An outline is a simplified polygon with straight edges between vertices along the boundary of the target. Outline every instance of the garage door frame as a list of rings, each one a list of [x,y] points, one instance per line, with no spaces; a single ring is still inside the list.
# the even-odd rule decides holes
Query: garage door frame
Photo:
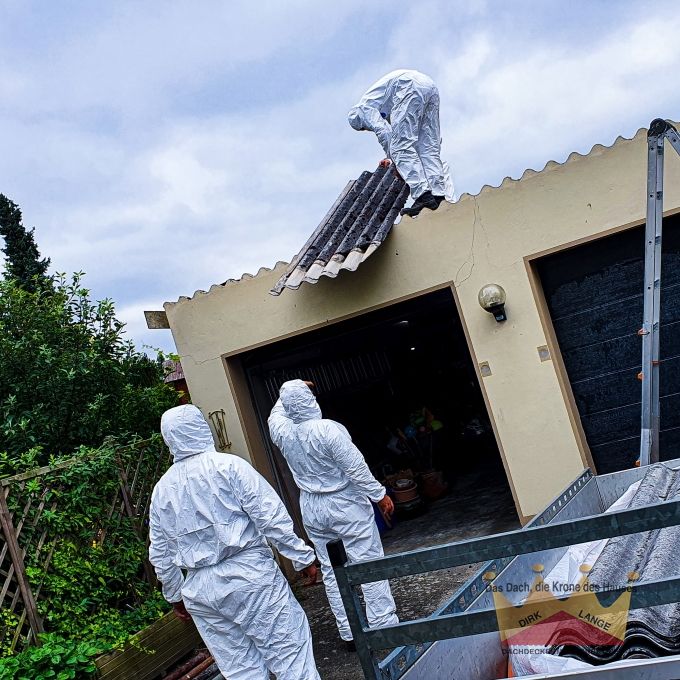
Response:
[[[525,256],[524,263],[546,341],[555,370],[575,438],[584,466],[590,468],[594,474],[598,473],[585,433],[572,388],[563,359],[538,270],[538,262],[544,257],[569,250],[585,244],[591,243],[644,225],[646,219],[642,218],[595,234]],[[680,208],[673,208],[663,212],[664,219],[680,213]]]
[[[363,309],[355,313],[330,320],[325,323],[299,329],[293,332],[224,354],[221,358],[229,386],[236,408],[250,458],[257,470],[261,472],[273,486],[277,489],[276,475],[272,467],[260,429],[241,361],[242,355],[251,350],[277,343],[288,338],[302,335],[320,328],[354,318],[441,290],[450,290],[463,330],[470,358],[473,364],[478,383],[511,492],[518,517],[523,526],[532,518],[522,514],[520,504],[484,382],[479,363],[461,307],[457,291],[454,282],[450,281],[384,303]]]

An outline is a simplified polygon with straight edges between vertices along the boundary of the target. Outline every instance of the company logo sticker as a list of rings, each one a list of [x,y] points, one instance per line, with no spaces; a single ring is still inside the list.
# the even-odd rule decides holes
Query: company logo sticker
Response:
[[[523,583],[501,585],[493,583],[496,575],[490,571],[484,575],[487,591],[492,592],[504,654],[513,654],[513,648],[539,647],[539,649],[559,645],[590,646],[617,646],[623,643],[626,631],[632,590],[630,584],[639,579],[639,574],[632,572],[628,575],[629,586],[611,605],[605,606],[601,602],[597,594],[620,587],[619,585],[608,587],[590,584],[588,577],[591,567],[587,565],[580,566],[581,576],[576,584],[547,583],[543,577],[543,565],[538,564],[533,567],[535,575],[531,584]],[[521,605],[513,605],[506,595],[512,593],[528,593]]]

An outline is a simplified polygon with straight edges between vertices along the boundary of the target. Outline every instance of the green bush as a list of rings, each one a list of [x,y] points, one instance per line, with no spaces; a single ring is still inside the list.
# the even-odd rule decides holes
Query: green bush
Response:
[[[31,647],[12,657],[0,659],[0,680],[71,680],[91,677],[96,669],[94,662],[94,658],[102,653],[102,649],[96,645],[89,642],[79,642],[72,640],[66,640],[59,635],[51,634],[40,635],[41,647]]]
[[[21,539],[28,548],[24,559],[28,578],[33,590],[40,593],[36,604],[46,630],[57,639],[71,646],[86,640],[92,646],[105,651],[122,648],[132,636],[167,612],[169,607],[158,591],[151,588],[146,579],[144,564],[147,552],[144,527],[120,511],[120,468],[134,467],[137,483],[148,490],[164,470],[159,464],[167,454],[159,434],[148,440],[124,447],[111,440],[98,449],[80,448],[67,467],[62,468],[58,459],[51,461],[57,466],[54,470],[26,480],[24,490],[12,492],[11,484],[7,504],[16,517],[26,513]],[[0,657],[9,655],[16,621],[0,619]],[[22,657],[24,665],[37,658],[24,653],[0,660],[0,669],[14,666],[14,659]],[[0,473],[10,471],[16,461],[0,457]],[[20,464],[27,464],[36,459],[36,452],[27,452]],[[52,549],[48,570],[44,569],[47,549]],[[41,656],[35,672],[41,671],[46,658]],[[35,551],[38,539],[42,539],[44,548]]]

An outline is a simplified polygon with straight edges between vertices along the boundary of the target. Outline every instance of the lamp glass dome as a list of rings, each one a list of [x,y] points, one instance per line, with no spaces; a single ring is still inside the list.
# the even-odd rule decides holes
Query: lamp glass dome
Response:
[[[498,284],[487,284],[480,289],[478,296],[478,300],[481,307],[487,311],[491,309],[504,305],[506,301],[506,294],[504,289]]]

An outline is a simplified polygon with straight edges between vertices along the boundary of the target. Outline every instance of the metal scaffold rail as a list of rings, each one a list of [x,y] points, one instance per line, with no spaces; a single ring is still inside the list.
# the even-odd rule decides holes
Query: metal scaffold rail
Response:
[[[662,119],[654,119],[650,125],[648,137],[647,213],[645,239],[644,303],[643,324],[638,334],[642,337],[642,364],[641,368],[642,398],[640,465],[648,465],[659,461],[660,391],[659,387],[660,375],[660,296],[662,245],[663,192],[665,142],[667,139],[680,156],[680,135],[672,124]]]

